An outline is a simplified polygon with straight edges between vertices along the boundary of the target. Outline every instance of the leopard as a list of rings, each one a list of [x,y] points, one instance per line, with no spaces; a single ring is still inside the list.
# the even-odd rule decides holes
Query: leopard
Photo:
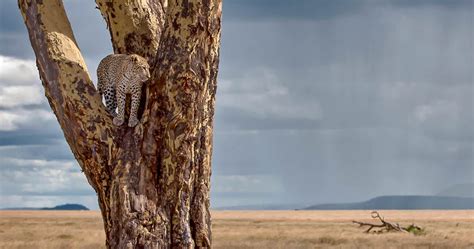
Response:
[[[98,82],[97,86],[100,96],[104,98],[107,111],[113,116],[113,125],[120,126],[124,123],[125,117],[126,98],[127,94],[131,95],[131,106],[130,115],[128,121],[128,127],[135,127],[139,122],[137,115],[141,97],[142,85],[150,79],[150,67],[146,59],[139,55],[135,54],[110,54],[101,60],[97,69]],[[116,109],[118,109],[118,113],[115,113]]]

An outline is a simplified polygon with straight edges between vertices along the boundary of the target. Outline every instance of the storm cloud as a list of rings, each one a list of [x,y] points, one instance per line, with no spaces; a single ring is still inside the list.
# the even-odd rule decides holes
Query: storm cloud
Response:
[[[473,1],[337,0],[300,1],[260,0],[224,1],[221,55],[216,108],[212,184],[213,207],[260,204],[315,204],[325,202],[357,201],[385,194],[433,194],[453,184],[473,182],[474,105],[473,60]],[[82,202],[96,209],[95,195],[74,160],[44,96],[34,62],[34,58],[21,17],[14,1],[1,1],[0,52],[0,171],[2,207],[26,205],[53,205],[65,202]],[[112,51],[109,36],[102,18],[92,2],[70,0],[65,2],[75,35],[93,77],[99,60]]]

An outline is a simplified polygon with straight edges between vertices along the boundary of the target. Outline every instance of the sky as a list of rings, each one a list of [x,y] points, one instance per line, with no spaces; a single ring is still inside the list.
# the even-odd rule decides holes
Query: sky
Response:
[[[211,202],[213,208],[244,205],[283,204],[298,207],[319,203],[361,201],[380,195],[432,195],[452,185],[474,182],[474,51],[473,0],[415,0],[224,0],[223,9],[221,51],[216,104]],[[25,206],[32,207],[52,206],[65,203],[81,203],[93,209],[98,209],[96,195],[81,172],[46,101],[25,27],[14,0],[0,0],[0,208]],[[77,40],[93,79],[98,62],[113,51],[105,24],[93,1],[66,0],[65,5]]]

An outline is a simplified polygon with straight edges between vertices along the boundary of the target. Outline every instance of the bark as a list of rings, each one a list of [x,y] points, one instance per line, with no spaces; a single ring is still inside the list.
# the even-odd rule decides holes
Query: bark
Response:
[[[109,29],[110,34],[113,47],[115,53],[137,53],[148,59],[152,66],[156,56],[162,31],[164,26],[165,16],[165,10],[168,4],[168,0],[143,0],[139,1],[123,0],[96,0],[97,6],[105,20]]]
[[[139,1],[121,0],[96,0],[97,5],[109,28],[115,53],[136,53],[146,57],[153,66],[151,83],[144,92],[146,102],[143,106],[140,123],[134,128],[112,126],[112,116],[107,113],[91,80],[76,42],[61,0],[19,0],[19,6],[29,33],[30,40],[36,55],[38,68],[49,103],[57,118],[74,155],[92,187],[96,191],[103,218],[107,248],[211,248],[211,228],[209,196],[211,168],[213,121],[220,36],[221,0],[143,0]]]

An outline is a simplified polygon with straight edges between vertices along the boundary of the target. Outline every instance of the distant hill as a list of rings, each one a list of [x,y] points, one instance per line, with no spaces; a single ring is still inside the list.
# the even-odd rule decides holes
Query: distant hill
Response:
[[[2,210],[89,210],[86,206],[79,204],[62,204],[64,205],[60,205],[53,207],[35,208],[22,207],[18,208],[6,208]]]
[[[436,194],[438,196],[444,196],[461,197],[474,198],[474,183],[469,183],[465,184],[459,184],[451,186],[443,190]]]
[[[380,196],[363,202],[334,204],[324,204],[309,206],[303,210],[368,210],[395,209],[404,210],[427,209],[474,209],[474,198],[453,197],[441,196]]]
[[[50,208],[42,208],[39,210],[89,210],[88,208],[83,205],[79,204],[62,204],[64,205],[60,205]]]

